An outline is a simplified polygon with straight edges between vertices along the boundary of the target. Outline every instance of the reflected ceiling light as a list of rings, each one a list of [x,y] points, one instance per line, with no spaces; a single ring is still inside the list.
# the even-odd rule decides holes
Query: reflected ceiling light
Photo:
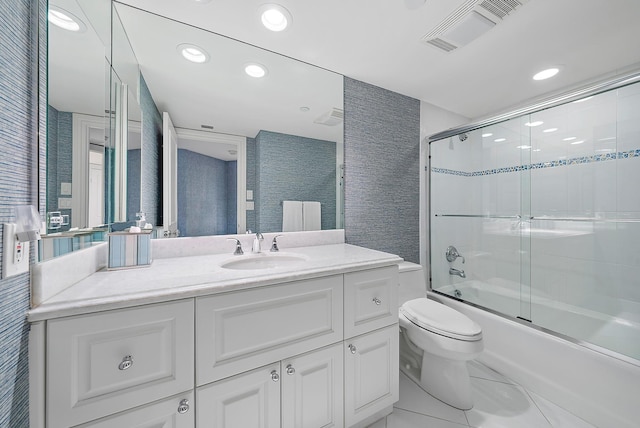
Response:
[[[557,131],[559,129],[557,128],[551,128],[543,130],[544,133],[548,133]]]
[[[255,78],[259,78],[264,77],[267,73],[267,69],[263,65],[255,63],[250,63],[245,66],[245,73],[250,76]]]
[[[310,111],[310,108],[306,106],[302,106],[301,108],[300,106],[300,111],[305,113]]]
[[[176,47],[178,51],[186,60],[196,63],[204,63],[209,60],[209,56],[207,52],[202,48],[198,46],[191,44],[181,44]]]
[[[568,137],[563,139],[563,141],[569,141],[574,140],[577,138],[574,136],[570,137]]]
[[[275,32],[279,32],[284,30],[290,26],[292,22],[292,16],[286,8],[278,4],[265,4],[259,8],[261,20],[262,24],[268,29]]]
[[[531,151],[535,152],[539,152],[542,150],[540,149],[535,149]]]
[[[494,142],[502,142],[506,141],[506,138],[497,138],[499,139],[495,139]]]
[[[572,145],[576,145],[581,144],[585,142],[585,140],[578,140],[580,141],[576,141],[569,143]]]
[[[521,145],[516,147],[517,148],[524,150],[530,149],[532,146],[525,145]]]
[[[555,67],[553,68],[549,68],[541,71],[535,74],[533,77],[534,80],[544,80],[552,77],[556,75],[560,70],[559,68]]]
[[[86,26],[83,21],[71,13],[61,8],[54,6],[50,6],[48,13],[48,21],[58,27],[69,31],[76,32],[82,32],[86,30]]]
[[[491,136],[494,134],[490,133],[484,133],[486,134],[482,134],[482,138],[486,138]]]
[[[533,122],[529,122],[525,123],[525,126],[532,127],[536,127],[541,125],[545,122],[541,121],[535,121]]]

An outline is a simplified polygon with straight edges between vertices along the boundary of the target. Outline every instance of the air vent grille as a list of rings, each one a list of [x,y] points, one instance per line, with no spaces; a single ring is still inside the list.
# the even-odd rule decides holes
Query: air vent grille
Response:
[[[421,38],[422,42],[437,48],[445,52],[450,52],[465,45],[459,43],[467,43],[475,37],[480,37],[483,31],[478,31],[474,35],[474,29],[469,27],[469,24],[475,20],[469,19],[470,15],[477,14],[492,24],[498,24],[519,8],[531,0],[466,0],[459,8],[454,11],[438,24],[429,32]],[[471,37],[464,38],[460,41],[454,41],[451,36],[454,34],[471,34]],[[475,23],[479,22],[476,18]]]
[[[324,113],[315,120],[314,123],[319,124],[330,126],[334,126],[342,123],[344,116],[344,110],[337,108],[332,108],[332,109]]]

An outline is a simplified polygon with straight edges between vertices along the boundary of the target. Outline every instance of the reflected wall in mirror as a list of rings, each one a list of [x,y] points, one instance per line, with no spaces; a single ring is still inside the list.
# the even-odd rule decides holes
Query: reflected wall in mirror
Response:
[[[330,229],[342,227],[342,185],[343,127],[342,122],[343,92],[341,75],[287,58],[222,36],[116,2],[115,7],[137,59],[142,77],[159,112],[167,112],[175,126],[178,139],[177,172],[177,225],[181,236],[242,233],[248,231],[274,232],[283,230],[283,201],[311,201],[320,203],[319,222],[313,228]],[[204,63],[190,62],[182,54],[186,44],[193,55],[195,46],[203,52]],[[266,75],[261,78],[250,77],[244,70],[250,64],[263,65]]]

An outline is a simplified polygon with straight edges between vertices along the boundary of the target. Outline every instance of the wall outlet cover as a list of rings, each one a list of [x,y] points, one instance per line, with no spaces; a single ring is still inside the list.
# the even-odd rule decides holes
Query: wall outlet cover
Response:
[[[71,209],[72,207],[72,198],[67,198],[61,197],[59,198],[58,199],[58,209]]]
[[[63,182],[62,184],[61,182],[61,189],[60,193],[61,195],[70,196],[72,193],[72,183]]]
[[[2,276],[3,279],[30,271],[29,270],[29,252],[30,242],[19,242],[16,238],[16,223],[5,223],[3,231]]]

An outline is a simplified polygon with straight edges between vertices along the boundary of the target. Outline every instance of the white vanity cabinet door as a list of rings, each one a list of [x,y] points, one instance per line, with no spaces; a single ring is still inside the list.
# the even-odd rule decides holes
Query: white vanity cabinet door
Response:
[[[280,387],[281,383],[280,362],[273,364],[244,373],[198,388],[196,395],[198,405],[196,415],[197,428],[280,428]]]
[[[340,341],[343,337],[343,275],[326,277],[197,298],[196,303],[196,380],[198,386],[236,374]]]
[[[70,427],[193,389],[194,357],[194,299],[181,301],[51,320],[47,322],[47,380],[46,391],[47,413],[47,428]]]
[[[194,394],[191,390],[190,392],[144,406],[108,417],[77,426],[76,428],[112,428],[116,427],[127,428],[133,427],[138,428],[195,428],[195,409]]]
[[[344,274],[345,303],[344,326],[344,335],[345,339],[393,324],[398,322],[398,265]]]
[[[345,377],[345,425],[349,427],[386,408],[393,405],[399,398],[399,342],[398,325],[397,324],[348,340],[344,341]]]
[[[338,344],[282,361],[282,428],[338,428],[343,426],[343,343]]]

